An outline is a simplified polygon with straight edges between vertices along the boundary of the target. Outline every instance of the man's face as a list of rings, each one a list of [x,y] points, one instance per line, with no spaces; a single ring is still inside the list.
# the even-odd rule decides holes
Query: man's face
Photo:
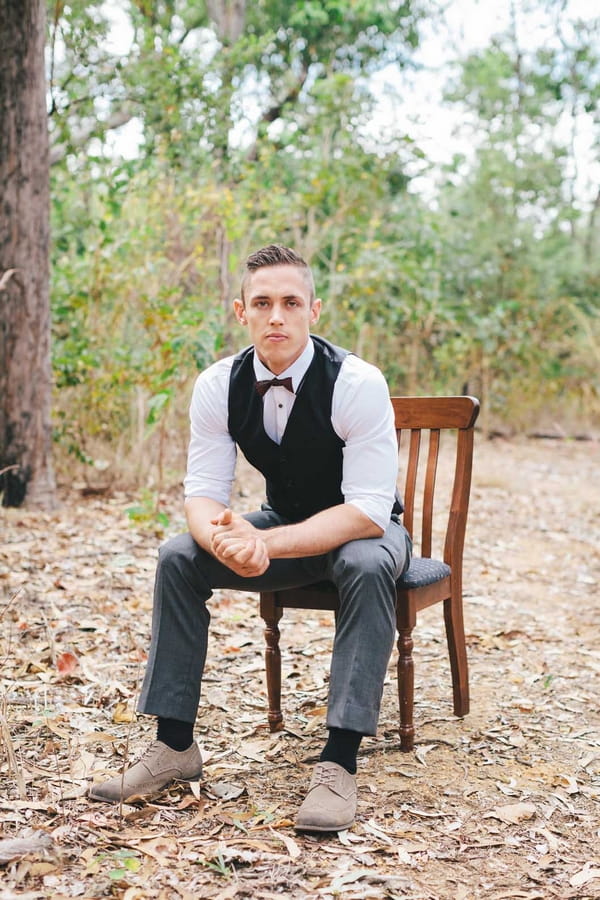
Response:
[[[234,300],[234,311],[239,322],[248,328],[249,336],[260,359],[275,376],[284,371],[300,356],[306,345],[310,329],[320,319],[321,301],[316,299],[310,304],[311,291],[303,269],[292,265],[279,265],[260,268],[251,274],[246,283],[245,304],[239,299]]]

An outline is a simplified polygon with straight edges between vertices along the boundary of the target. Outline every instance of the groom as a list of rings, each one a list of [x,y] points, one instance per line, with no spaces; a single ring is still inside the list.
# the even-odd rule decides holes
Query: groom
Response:
[[[89,789],[91,798],[113,802],[157,791],[174,779],[197,779],[201,774],[201,757],[193,736],[206,653],[210,617],[207,604],[215,587],[259,591],[298,586],[325,579],[334,583],[341,598],[331,664],[326,740],[295,825],[301,831],[335,831],[348,828],[355,819],[357,754],[363,735],[375,735],[385,675],[395,636],[395,583],[409,565],[410,540],[397,515],[402,511],[395,497],[398,459],[393,413],[386,383],[379,370],[354,355],[310,333],[322,311],[308,264],[292,249],[272,244],[252,254],[246,261],[239,298],[233,303],[236,320],[247,329],[252,346],[219,361],[198,376],[190,405],[191,433],[185,489],[185,508],[189,532],[167,541],[160,549],[156,578],[151,647],[138,712],[157,716],[157,736],[141,759],[123,774]],[[267,501],[259,511],[241,516],[229,508],[237,448],[265,476]]]

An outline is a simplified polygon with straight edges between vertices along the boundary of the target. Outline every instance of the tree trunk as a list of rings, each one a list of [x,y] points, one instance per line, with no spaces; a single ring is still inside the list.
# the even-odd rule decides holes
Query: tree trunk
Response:
[[[217,27],[217,33],[220,40],[227,45],[233,45],[244,31],[246,7],[246,0],[207,0],[207,7],[209,15]]]
[[[45,0],[0,0],[0,396],[0,488],[3,506],[33,505],[47,507],[53,505],[55,488],[51,457],[50,401],[51,397],[49,283],[49,160],[44,61],[45,29]]]

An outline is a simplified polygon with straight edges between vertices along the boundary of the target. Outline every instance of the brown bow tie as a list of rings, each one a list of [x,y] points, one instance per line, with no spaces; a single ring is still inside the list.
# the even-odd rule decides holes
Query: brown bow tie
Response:
[[[273,386],[282,386],[291,392],[294,393],[291,377],[286,377],[282,379],[275,377],[275,378],[268,380],[255,381],[255,389],[261,397]]]

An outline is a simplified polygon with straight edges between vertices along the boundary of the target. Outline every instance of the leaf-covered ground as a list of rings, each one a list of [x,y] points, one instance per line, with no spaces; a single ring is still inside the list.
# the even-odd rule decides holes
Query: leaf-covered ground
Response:
[[[245,898],[410,898],[414,900],[600,898],[600,737],[598,701],[600,658],[600,533],[599,444],[558,441],[478,443],[464,576],[473,711],[462,721],[452,717],[444,636],[438,607],[422,615],[416,634],[416,752],[399,753],[393,659],[377,738],[365,740],[359,771],[359,812],[354,828],[337,836],[298,836],[291,825],[323,740],[332,621],[309,613],[288,613],[283,622],[285,732],[271,736],[266,728],[261,625],[254,597],[226,591],[214,596],[212,642],[197,730],[205,761],[205,781],[176,787],[148,802],[116,808],[86,800],[86,785],[135,757],[154,733],[153,721],[132,716],[148,643],[151,587],[159,538],[149,528],[133,527],[127,513],[132,499],[120,494],[87,500],[72,492],[55,515],[3,510],[0,514],[0,653],[2,661],[0,779],[0,898]],[[256,499],[256,483],[242,470],[240,503],[250,506]],[[176,491],[167,503],[171,533],[183,525]]]

